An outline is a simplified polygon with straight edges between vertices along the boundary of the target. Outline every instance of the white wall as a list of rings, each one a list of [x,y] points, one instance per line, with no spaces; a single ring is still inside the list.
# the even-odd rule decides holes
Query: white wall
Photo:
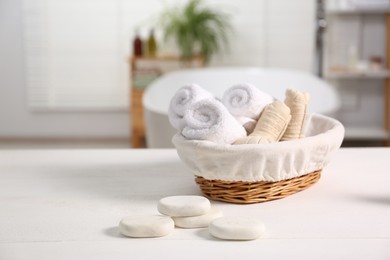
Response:
[[[26,99],[23,40],[22,35],[22,0],[0,0],[0,137],[129,137],[129,123],[127,111],[114,112],[32,112],[27,108]],[[312,71],[314,21],[314,0],[247,0],[243,1],[229,0],[222,1],[208,0],[213,4],[220,4],[233,11],[233,20],[236,33],[233,38],[230,53],[222,57],[217,57],[211,65],[260,66],[284,67]],[[141,23],[148,24],[149,17],[159,12],[164,6],[161,1],[154,0],[134,1],[121,1],[117,2],[129,13],[124,13],[123,24],[127,26],[122,28],[123,34],[123,52],[126,54],[133,27]],[[171,3],[179,0],[166,1]]]
[[[32,112],[28,109],[25,85],[24,62],[24,56],[22,33],[22,0],[0,0],[0,137],[127,137],[129,134],[129,125],[128,114],[126,111],[120,112],[87,112],[82,113],[58,112]]]
[[[231,52],[220,59],[215,59],[213,65],[252,66],[289,68],[313,72],[313,66],[314,40],[315,0],[247,0],[243,1],[231,0],[223,0],[224,6],[232,6],[234,27],[236,32],[231,43]],[[212,2],[219,2],[215,0]]]

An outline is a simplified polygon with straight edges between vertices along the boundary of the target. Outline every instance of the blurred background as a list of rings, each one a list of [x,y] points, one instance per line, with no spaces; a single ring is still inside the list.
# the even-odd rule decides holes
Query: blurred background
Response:
[[[221,43],[210,47],[214,51],[202,52],[202,41],[209,44],[213,37],[203,35],[197,44],[196,39],[187,42],[174,33],[169,34],[168,29],[175,31],[175,17],[179,20],[189,15],[181,12],[193,1],[169,0],[0,0],[0,149],[39,148],[117,148],[144,147],[143,143],[134,142],[135,126],[142,123],[142,93],[149,84],[167,72],[192,67],[251,67],[291,69],[309,73],[324,80],[335,88],[340,97],[341,105],[333,115],[346,126],[345,146],[385,146],[389,144],[390,98],[389,67],[388,62],[390,55],[390,2],[386,0],[270,0],[204,0],[200,4],[219,15],[225,24],[221,38]]]

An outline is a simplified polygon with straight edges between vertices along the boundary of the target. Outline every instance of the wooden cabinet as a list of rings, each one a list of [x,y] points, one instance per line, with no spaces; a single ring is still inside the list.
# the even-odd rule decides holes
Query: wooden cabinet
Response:
[[[142,102],[143,90],[133,88],[131,92],[131,120],[132,124],[131,139],[131,147],[136,148],[146,147],[145,146],[145,132],[143,112]]]
[[[131,84],[130,97],[130,105],[131,139],[131,148],[141,148],[146,147],[144,117],[142,100],[144,89],[154,80],[165,73],[179,69],[188,68],[200,67],[204,66],[204,60],[200,57],[195,57],[189,61],[184,63],[176,56],[160,56],[156,57],[130,57],[130,80]]]
[[[390,79],[388,76],[385,81],[384,94],[384,123],[385,129],[389,134],[390,132]],[[390,13],[389,11],[386,15],[386,68],[389,72],[390,70]],[[387,146],[390,146],[390,135],[387,141]]]

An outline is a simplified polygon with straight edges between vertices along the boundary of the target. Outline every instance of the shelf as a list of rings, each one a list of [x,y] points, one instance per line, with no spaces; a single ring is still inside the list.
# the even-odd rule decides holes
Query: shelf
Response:
[[[390,78],[390,71],[386,70],[379,70],[377,71],[334,71],[325,73],[325,78],[330,79],[383,79]]]
[[[345,132],[345,139],[357,139],[376,140],[385,140],[389,139],[390,135],[390,134],[383,129],[383,127],[346,127]]]
[[[328,14],[336,15],[349,14],[386,14],[390,13],[390,7],[388,8],[378,9],[374,8],[370,9],[360,9],[356,8],[342,9],[327,9],[326,12]]]
[[[157,56],[142,56],[138,57],[134,56],[129,58],[131,62],[132,61],[181,61],[181,58],[177,56],[173,55],[159,55]],[[202,63],[204,62],[204,60],[201,56],[197,56],[190,59],[191,62],[198,61]]]
[[[381,6],[370,0],[351,0],[346,1],[331,0],[327,2],[326,14],[328,22],[332,25],[327,28],[327,32],[329,43],[335,45],[328,48],[328,55],[329,61],[324,71],[324,78],[332,84],[339,88],[341,94],[345,96],[345,103],[356,104],[357,98],[365,99],[367,93],[351,89],[355,86],[363,86],[358,84],[364,81],[364,85],[374,84],[375,86],[383,84],[383,96],[379,93],[375,94],[375,102],[380,102],[383,98],[383,118],[379,118],[379,112],[375,116],[375,122],[380,120],[384,124],[378,125],[361,122],[359,116],[360,112],[366,112],[365,114],[372,114],[376,113],[367,102],[361,102],[361,106],[350,110],[340,111],[339,117],[344,118],[348,117],[352,126],[346,125],[345,139],[349,140],[386,141],[386,145],[390,145],[390,67],[389,63],[390,59],[390,2],[383,2]],[[345,66],[339,63],[343,56],[343,52],[347,58]],[[380,50],[382,45],[377,45],[379,40],[385,47],[385,54]],[[381,59],[367,56],[374,52],[373,49],[377,51],[376,56]],[[351,64],[356,61],[356,68],[350,69],[347,64]],[[343,87],[352,88],[344,91]],[[355,50],[349,47],[356,46]],[[355,127],[360,122],[361,126]],[[382,28],[384,33],[382,38]]]

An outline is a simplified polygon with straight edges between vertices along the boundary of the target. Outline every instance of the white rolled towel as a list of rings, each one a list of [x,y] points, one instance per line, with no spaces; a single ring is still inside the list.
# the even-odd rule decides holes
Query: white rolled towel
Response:
[[[227,107],[228,110],[247,130],[249,134],[252,131],[256,124],[256,122],[262,112],[266,106],[274,101],[274,98],[270,95],[260,90],[252,84],[247,83],[243,83],[231,87],[224,92],[222,100],[223,104]]]
[[[215,99],[205,99],[197,102],[191,106],[185,111],[184,118],[186,125],[182,131],[183,136],[190,140],[206,140],[221,144],[233,144],[236,140],[246,136],[246,131],[242,125],[233,117],[222,103]]]
[[[185,127],[185,123],[183,119],[185,110],[186,112],[190,106],[196,102],[203,99],[214,98],[212,94],[196,84],[189,84],[184,86],[177,90],[175,94],[172,98],[169,105],[168,113],[168,117],[171,124],[174,128],[180,131]]]

